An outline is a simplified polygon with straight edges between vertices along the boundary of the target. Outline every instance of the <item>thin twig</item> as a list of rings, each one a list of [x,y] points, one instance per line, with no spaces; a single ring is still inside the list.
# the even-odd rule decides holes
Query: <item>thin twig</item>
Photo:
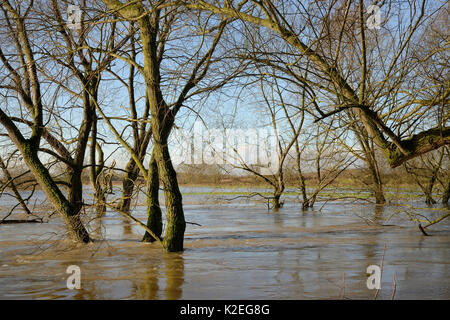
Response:
[[[393,273],[393,290],[391,298],[393,301],[395,296],[396,290],[396,284],[395,273]]]
[[[383,267],[384,261],[384,257],[386,249],[386,244],[385,242],[384,247],[380,268],[380,289],[377,289],[376,294],[375,292],[374,300],[376,300],[378,295],[381,288],[382,280]]]
[[[201,226],[203,225],[193,222],[185,221],[186,224],[190,224],[200,226]]]

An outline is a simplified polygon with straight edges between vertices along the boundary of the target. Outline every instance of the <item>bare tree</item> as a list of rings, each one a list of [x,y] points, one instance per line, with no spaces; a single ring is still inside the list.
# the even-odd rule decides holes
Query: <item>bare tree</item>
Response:
[[[391,118],[408,110],[413,110],[408,123],[424,118],[429,110],[443,101],[447,101],[450,92],[447,88],[442,92],[421,101],[414,99],[399,105],[397,99],[392,99],[392,92],[401,82],[406,88],[406,83],[401,81],[411,66],[408,62],[407,53],[422,23],[426,20],[429,7],[434,5],[426,1],[413,1],[405,8],[398,8],[410,12],[408,23],[398,23],[391,28],[389,37],[384,33],[385,39],[381,42],[375,42],[378,50],[369,52],[367,48],[368,40],[367,34],[371,32],[371,37],[377,39],[378,35],[377,31],[368,30],[364,15],[365,8],[362,0],[355,6],[354,1],[337,2],[309,2],[305,4],[301,1],[277,2],[268,0],[260,1],[242,1],[238,3],[228,0],[224,3],[216,2],[198,1],[185,1],[186,7],[208,11],[221,16],[236,18],[251,24],[258,25],[279,36],[284,42],[289,50],[289,56],[285,55],[281,62],[265,61],[269,64],[274,64],[297,81],[312,84],[326,94],[334,95],[341,103],[328,107],[322,106],[317,109],[318,117],[322,119],[347,109],[353,109],[361,123],[370,136],[383,152],[391,167],[396,167],[410,159],[450,143],[450,127],[438,123],[424,129],[409,126],[405,128],[406,122],[402,120],[400,128],[386,119],[386,110]],[[358,12],[357,29],[360,35],[360,45],[359,55],[361,63],[357,71],[358,77],[349,77],[348,70],[341,70],[336,63],[341,59],[347,59],[341,55],[341,39],[336,40],[326,56],[321,54],[327,44],[327,39],[331,35],[329,30],[337,28],[343,30],[350,28],[348,24],[352,19],[344,19],[340,25],[330,25],[331,13],[343,7],[352,8],[352,4]],[[310,61],[315,67],[316,78],[303,79],[296,70],[301,70],[306,61]],[[368,67],[376,67],[372,62],[378,62],[376,76],[368,78]],[[387,1],[382,8],[391,9],[395,1]],[[369,95],[367,91],[369,83],[374,89]],[[347,61],[349,66],[355,65]]]
[[[138,1],[131,3],[123,3],[117,0],[104,0],[103,2],[112,10],[128,21],[134,21],[139,29],[142,46],[143,66],[135,65],[144,77],[146,88],[146,96],[149,106],[153,145],[153,153],[159,176],[164,187],[167,222],[163,243],[167,251],[179,251],[183,250],[184,231],[186,226],[182,204],[182,197],[168,147],[168,138],[175,122],[175,118],[185,101],[193,94],[190,93],[207,74],[216,47],[229,20],[224,18],[211,27],[208,23],[199,27],[200,33],[200,40],[199,49],[182,65],[183,69],[189,67],[187,72],[177,80],[175,90],[177,94],[173,103],[168,103],[168,97],[163,94],[164,90],[162,83],[161,70],[168,39],[166,37],[168,30],[175,25],[171,15],[176,13],[178,22],[187,17],[181,7],[171,8],[171,4],[161,1],[150,2]],[[126,149],[130,152],[146,181],[150,181],[154,172],[152,166],[147,170],[131,147],[127,145]],[[147,225],[149,229],[160,231],[161,227],[161,218],[149,216]],[[209,46],[204,52],[205,46],[204,41],[209,34],[212,39]],[[195,14],[196,20],[209,19],[200,14]],[[133,65],[135,63],[127,58],[122,58]],[[185,80],[184,84],[180,86],[180,80]]]
[[[268,70],[263,70],[259,69],[259,92],[264,100],[261,104],[265,105],[270,122],[271,130],[275,136],[276,144],[276,150],[270,151],[276,153],[277,161],[272,174],[267,174],[261,173],[258,166],[250,165],[237,149],[234,149],[239,165],[235,166],[248,172],[256,176],[273,188],[272,207],[276,212],[283,204],[280,199],[285,188],[284,170],[285,162],[292,147],[296,142],[301,131],[303,122],[304,113],[295,108],[293,103],[289,101],[288,93],[282,89],[283,84],[280,84],[280,80]],[[283,123],[292,129],[292,134],[283,127]],[[263,147],[259,152],[267,152]],[[259,141],[260,147],[263,142]]]
[[[32,28],[36,26],[32,21],[35,3],[13,5],[8,1],[2,1],[0,8],[5,22],[1,38],[8,41],[8,46],[3,45],[0,49],[0,59],[2,63],[2,83],[1,88],[4,96],[12,97],[8,99],[10,107],[8,111],[4,105],[0,110],[0,122],[6,130],[9,137],[20,152],[26,164],[54,207],[61,215],[74,239],[81,242],[89,242],[90,238],[80,219],[81,204],[73,197],[69,199],[65,197],[50,174],[48,169],[42,162],[39,156],[41,141],[43,137],[48,141],[52,139],[44,124],[44,105],[46,100],[41,90],[42,78],[39,74],[38,62],[36,58],[36,44],[37,32]],[[27,129],[19,126],[13,121],[18,119],[30,126],[31,131],[30,135]],[[22,114],[21,118],[14,118],[13,114]],[[55,146],[62,146],[56,139]],[[25,117],[31,117],[32,120],[24,120]],[[65,147],[61,152],[66,152]],[[67,157],[71,156],[66,153]]]

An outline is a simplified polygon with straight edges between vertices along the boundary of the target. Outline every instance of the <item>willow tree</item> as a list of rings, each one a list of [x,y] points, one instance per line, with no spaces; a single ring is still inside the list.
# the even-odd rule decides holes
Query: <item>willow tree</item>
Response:
[[[120,58],[136,66],[143,76],[146,90],[146,97],[150,112],[150,118],[152,137],[153,154],[159,178],[163,184],[165,201],[167,222],[163,242],[165,249],[169,251],[183,251],[184,232],[186,225],[182,203],[182,197],[178,184],[176,172],[172,163],[169,151],[168,139],[177,114],[187,99],[192,95],[191,90],[197,87],[200,81],[205,77],[212,62],[213,54],[228,22],[228,19],[221,20],[206,18],[206,23],[196,28],[200,33],[191,35],[195,40],[189,43],[198,47],[188,55],[186,60],[177,65],[179,69],[172,78],[172,90],[164,94],[163,82],[165,74],[160,73],[166,58],[169,65],[173,59],[165,57],[169,40],[168,31],[175,26],[185,33],[190,30],[188,26],[182,25],[193,18],[194,22],[204,20],[200,14],[188,15],[179,7],[164,1],[136,1],[129,3],[123,3],[117,0],[102,0],[106,5],[124,19],[135,23],[139,32],[142,51],[143,66],[137,64],[127,57]],[[151,166],[149,171],[144,167],[138,156],[128,145],[126,148],[130,153],[138,166],[146,181],[151,181],[156,168]],[[161,228],[161,218],[149,215],[148,220],[148,227],[158,233]],[[220,87],[224,82],[222,81],[212,87]],[[169,97],[175,97],[170,104]],[[207,42],[208,36],[213,40]],[[189,39],[184,35],[184,40]],[[202,88],[195,91],[203,91]],[[194,38],[200,36],[199,40]]]
[[[2,1],[0,8],[2,12],[5,23],[2,28],[2,37],[4,41],[0,50],[0,58],[2,65],[2,85],[0,86],[7,101],[0,109],[0,122],[6,130],[9,137],[20,152],[26,164],[53,206],[62,217],[70,233],[77,242],[89,242],[90,238],[80,218],[80,204],[77,199],[67,199],[40,158],[41,142],[44,138],[58,149],[63,144],[50,135],[44,124],[44,115],[46,99],[41,89],[43,76],[38,73],[38,61],[36,51],[39,38],[35,23],[36,16],[33,16],[35,2],[31,2],[28,6],[21,4],[12,5],[9,1]],[[20,123],[12,121],[17,120],[30,126],[31,131]],[[68,151],[61,147],[61,153]],[[14,115],[21,115],[19,118]]]
[[[208,1],[194,0],[182,2],[187,8],[204,10],[225,17],[240,19],[246,23],[262,27],[282,39],[288,50],[288,54],[267,63],[274,64],[292,78],[320,89],[323,96],[333,97],[336,104],[318,103],[317,114],[318,119],[322,119],[345,110],[352,109],[368,134],[382,151],[391,167],[396,167],[408,160],[450,143],[450,129],[446,121],[438,123],[428,123],[426,127],[410,126],[427,118],[432,109],[444,102],[448,102],[450,87],[440,92],[436,90],[422,99],[409,98],[403,93],[408,91],[408,81],[405,76],[413,67],[408,53],[422,25],[438,5],[424,0],[405,3],[406,7],[397,7],[399,12],[394,12],[396,1],[385,1],[381,9],[388,20],[383,22],[386,32],[381,32],[366,23],[369,16],[363,1],[334,1],[330,2],[304,1]],[[329,23],[330,14],[347,6],[359,13],[356,25],[359,36],[358,67],[344,55],[341,49],[341,39],[332,40],[331,54],[323,55],[324,47],[330,42],[326,41],[331,29],[349,30],[354,28],[345,16],[341,24],[335,25]],[[314,66],[315,77],[303,78],[298,70],[302,70],[307,60]],[[375,42],[374,50],[368,51],[369,40]],[[341,69],[338,62],[344,60],[341,64],[352,69]],[[407,21],[398,21],[396,17],[405,16]],[[368,69],[376,69],[369,77]],[[369,86],[373,88],[370,93],[366,90]]]

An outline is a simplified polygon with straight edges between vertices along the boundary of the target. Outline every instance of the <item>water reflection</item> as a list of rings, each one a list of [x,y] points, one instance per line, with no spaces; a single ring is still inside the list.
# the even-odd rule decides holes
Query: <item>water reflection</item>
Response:
[[[163,259],[157,263],[150,263],[145,271],[145,275],[142,282],[135,286],[136,298],[150,300],[162,299],[173,300],[180,299],[182,295],[182,288],[184,281],[184,260],[181,253],[163,253]]]
[[[182,294],[182,286],[184,282],[184,260],[182,254],[173,253],[171,254],[164,254],[165,259],[166,283],[165,293],[166,295],[165,299],[171,300],[180,299]]]
[[[95,289],[95,285],[89,285],[89,287],[88,289],[84,288],[78,289],[80,290],[75,290],[75,295],[72,297],[76,300],[90,300],[101,299],[101,298],[98,294]]]
[[[159,266],[155,266],[154,264],[150,264],[145,274],[143,283],[139,284],[137,290],[136,294],[138,299],[155,300],[159,298],[159,283],[158,283],[160,276],[160,271]]]
[[[274,223],[274,225],[280,228],[282,228],[284,224],[284,217],[282,209],[281,210],[281,211],[274,213],[269,212],[268,214],[272,214]]]
[[[131,221],[128,219],[123,217],[122,219],[123,233],[124,238],[126,238],[128,236],[133,234]]]

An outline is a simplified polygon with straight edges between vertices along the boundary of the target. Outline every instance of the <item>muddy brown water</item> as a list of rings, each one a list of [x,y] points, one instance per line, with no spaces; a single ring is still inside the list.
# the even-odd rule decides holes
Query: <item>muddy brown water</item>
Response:
[[[109,211],[100,219],[87,214],[85,218],[92,236],[98,240],[88,245],[76,245],[64,239],[65,231],[60,219],[55,216],[46,224],[12,224],[0,225],[0,299],[276,299],[372,299],[376,291],[367,289],[367,266],[380,264],[384,252],[382,287],[377,299],[391,299],[394,285],[393,274],[396,280],[395,299],[450,299],[450,224],[447,220],[428,229],[433,236],[425,237],[418,231],[417,226],[406,220],[406,215],[398,214],[386,222],[388,218],[403,207],[391,205],[382,207],[364,203],[344,202],[328,202],[320,212],[312,210],[302,213],[297,203],[289,202],[277,213],[268,211],[263,203],[249,202],[245,199],[230,203],[217,201],[217,195],[184,194],[186,220],[200,225],[187,224],[185,238],[185,251],[181,253],[163,253],[159,244],[146,244],[139,242],[144,232],[140,227]],[[68,290],[66,283],[68,276],[66,270],[69,265],[78,265],[81,270],[81,290]],[[145,222],[145,207],[137,207],[133,212],[134,216]],[[432,217],[436,210],[423,208],[422,213]],[[425,207],[419,203],[411,203],[417,207]],[[2,212],[8,203],[2,202]]]

